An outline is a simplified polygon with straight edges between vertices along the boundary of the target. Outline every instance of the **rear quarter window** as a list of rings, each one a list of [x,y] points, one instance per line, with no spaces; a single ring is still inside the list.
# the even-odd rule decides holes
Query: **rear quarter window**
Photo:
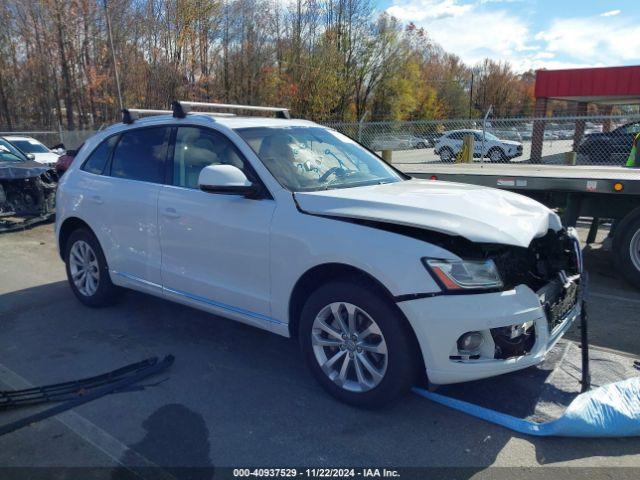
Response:
[[[111,151],[116,143],[119,135],[115,135],[105,140],[97,147],[92,152],[84,163],[81,169],[87,172],[100,175],[104,173]]]
[[[113,154],[111,166],[111,177],[142,181],[153,183],[164,183],[169,127],[154,127],[152,128],[143,128],[122,133]]]

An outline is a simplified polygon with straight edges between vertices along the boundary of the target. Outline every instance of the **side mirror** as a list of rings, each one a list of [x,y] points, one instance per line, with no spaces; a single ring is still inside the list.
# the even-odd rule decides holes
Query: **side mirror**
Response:
[[[27,153],[26,156],[29,160],[35,160],[35,155],[32,153]]]
[[[251,183],[240,169],[231,165],[209,165],[200,171],[198,183],[200,189],[206,192],[212,193],[244,195],[248,197],[256,195],[259,190],[255,185]]]

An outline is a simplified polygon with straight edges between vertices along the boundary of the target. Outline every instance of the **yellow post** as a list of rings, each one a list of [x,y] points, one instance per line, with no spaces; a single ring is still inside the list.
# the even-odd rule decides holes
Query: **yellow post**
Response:
[[[387,163],[390,165],[392,164],[392,151],[390,150],[383,150],[382,153],[382,159]]]
[[[463,137],[463,145],[461,150],[456,157],[456,163],[472,163],[473,159],[474,145],[474,137],[471,133]]]
[[[577,154],[574,150],[569,152],[565,152],[565,164],[568,165],[576,165],[577,161]]]

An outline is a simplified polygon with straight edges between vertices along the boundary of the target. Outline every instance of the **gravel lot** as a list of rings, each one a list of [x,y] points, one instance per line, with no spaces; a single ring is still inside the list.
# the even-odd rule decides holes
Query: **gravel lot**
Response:
[[[384,411],[363,411],[340,404],[325,394],[306,371],[296,346],[291,340],[149,296],[129,291],[116,306],[99,310],[88,309],[76,301],[67,285],[63,265],[55,248],[52,225],[43,225],[27,231],[0,235],[0,389],[17,388],[90,376],[154,355],[175,354],[177,363],[165,374],[145,381],[146,389],[111,395],[0,438],[0,466],[71,466],[80,467],[165,466],[161,473],[174,474],[173,466],[274,466],[466,467],[463,476],[474,474],[508,478],[579,477],[637,478],[640,473],[640,439],[603,439],[530,438],[441,407],[412,394],[397,405]],[[640,292],[619,280],[611,269],[609,255],[597,246],[586,255],[591,275],[591,344],[639,357]],[[23,410],[2,412],[1,425],[28,412]],[[555,471],[528,468],[542,465],[546,467],[598,467]],[[487,467],[526,467],[517,470]]]

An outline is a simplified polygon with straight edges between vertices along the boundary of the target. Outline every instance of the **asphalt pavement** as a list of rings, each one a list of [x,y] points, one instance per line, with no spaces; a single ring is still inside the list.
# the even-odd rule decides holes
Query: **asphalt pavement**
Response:
[[[269,467],[304,466],[465,468],[463,476],[518,478],[573,477],[637,478],[640,473],[640,439],[607,439],[532,438],[477,420],[409,393],[394,407],[376,411],[361,410],[336,402],[318,386],[304,366],[295,342],[269,333],[144,294],[129,291],[116,306],[94,310],[80,305],[67,285],[63,265],[56,251],[52,225],[44,225],[25,231],[0,235],[0,389],[22,388],[95,375],[155,355],[175,354],[176,362],[165,374],[141,382],[146,388],[109,395],[0,438],[0,467],[101,467],[105,470],[161,466],[151,477],[181,477],[179,467]],[[598,244],[585,256],[591,275],[591,341],[593,346],[609,349],[625,358],[640,356],[640,292],[617,277],[607,253]],[[0,411],[0,425],[24,415],[32,410]],[[578,339],[578,331],[571,331],[567,338]]]

